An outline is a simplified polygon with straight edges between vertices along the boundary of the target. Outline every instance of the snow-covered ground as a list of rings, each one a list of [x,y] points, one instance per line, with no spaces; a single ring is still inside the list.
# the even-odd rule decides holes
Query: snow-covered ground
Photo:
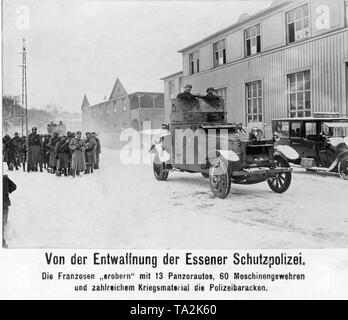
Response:
[[[46,173],[25,173],[21,171],[9,172],[4,167],[4,172],[16,183],[18,188],[12,195],[7,236],[9,248],[144,248],[151,249],[164,248],[181,249],[185,248],[200,249],[265,248],[329,248],[348,247],[348,183],[335,176],[322,176],[305,172],[297,169],[289,190],[283,194],[273,193],[265,183],[248,186],[232,185],[230,196],[223,200],[213,197],[207,180],[199,174],[179,173],[170,173],[168,182],[159,182],[154,179],[151,165],[124,165],[120,163],[118,151],[104,149],[101,158],[101,169],[93,174],[74,179],[70,177],[59,177]]]

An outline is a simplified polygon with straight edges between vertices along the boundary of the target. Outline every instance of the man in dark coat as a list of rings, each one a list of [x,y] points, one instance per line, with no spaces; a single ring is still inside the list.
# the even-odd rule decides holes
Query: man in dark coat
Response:
[[[41,163],[40,170],[42,173],[42,158],[41,160],[42,154],[42,142],[40,137],[37,133],[37,129],[38,128],[34,127],[32,129],[32,133],[29,134],[28,139],[29,150],[28,155],[28,166],[27,170],[28,172],[33,171],[38,171],[38,164]]]
[[[18,132],[15,132],[14,137],[13,136],[12,141],[14,146],[15,156],[16,170],[18,170],[19,165],[20,167],[19,154],[19,148],[21,140],[21,139]]]
[[[2,234],[2,244],[3,248],[7,248],[7,244],[5,238],[5,233],[7,225],[9,209],[9,207],[11,204],[9,196],[9,194],[16,190],[16,184],[10,179],[9,179],[7,175],[3,175],[3,213]]]
[[[177,97],[179,99],[185,100],[188,101],[193,101],[198,97],[200,96],[191,94],[192,86],[193,85],[187,84],[186,84],[184,88],[184,92],[178,94]]]
[[[16,163],[15,154],[15,147],[13,143],[13,141],[9,135],[5,135],[3,138],[3,162],[6,162],[8,167],[8,171],[12,171],[14,166],[16,169],[18,168]]]
[[[49,156],[50,152],[48,146],[49,140],[51,139],[51,135],[47,135],[49,134],[45,135],[44,134],[43,143],[43,166],[46,170],[48,169],[49,161]]]
[[[22,136],[20,139],[18,154],[19,154],[19,162],[21,165],[24,172],[25,172],[25,164],[27,160],[27,141],[26,136]]]
[[[219,100],[220,98],[216,95],[215,94],[215,89],[213,87],[209,87],[208,89],[207,87],[206,93],[207,93],[203,98],[206,100],[214,102]]]
[[[51,173],[55,173],[57,162],[55,151],[55,148],[59,140],[60,140],[59,133],[58,131],[54,131],[53,134],[53,135],[50,139],[47,146],[48,146],[49,150],[49,168],[51,169]]]
[[[96,133],[94,132],[92,132],[92,136],[96,142],[96,149],[95,154],[96,152],[96,157],[95,162],[94,169],[99,169],[99,162],[101,150],[101,144],[99,138],[98,138]]]

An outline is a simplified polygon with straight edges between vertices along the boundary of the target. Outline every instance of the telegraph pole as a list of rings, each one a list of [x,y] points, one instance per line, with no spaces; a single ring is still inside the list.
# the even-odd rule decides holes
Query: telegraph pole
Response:
[[[22,72],[22,98],[21,102],[22,106],[22,136],[24,133],[24,117],[25,119],[25,128],[26,136],[28,136],[28,122],[27,101],[27,83],[26,62],[26,56],[27,52],[26,49],[26,40],[24,37],[22,40],[22,52],[20,53],[22,56],[22,66],[21,64]]]

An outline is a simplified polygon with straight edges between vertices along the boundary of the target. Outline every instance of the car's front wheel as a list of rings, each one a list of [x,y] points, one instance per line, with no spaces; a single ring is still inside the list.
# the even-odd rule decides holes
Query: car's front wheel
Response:
[[[165,168],[165,163],[161,162],[154,162],[153,165],[153,169],[155,178],[159,181],[164,181],[168,179],[169,171],[169,170]]]
[[[230,191],[231,185],[231,178],[226,165],[223,160],[219,159],[218,160],[210,169],[209,172],[209,178],[211,189],[214,195],[215,196],[222,199],[226,198]]]
[[[279,173],[275,176],[267,180],[267,182],[272,191],[276,192],[277,193],[282,193],[288,190],[289,186],[290,186],[292,177],[292,173],[290,172],[286,172],[284,173]],[[287,160],[279,156],[275,156],[274,158],[275,168],[285,167],[289,167],[290,166]]]
[[[343,158],[342,158],[339,163],[338,168],[338,172],[341,178],[345,180],[348,180],[348,156],[347,156]]]

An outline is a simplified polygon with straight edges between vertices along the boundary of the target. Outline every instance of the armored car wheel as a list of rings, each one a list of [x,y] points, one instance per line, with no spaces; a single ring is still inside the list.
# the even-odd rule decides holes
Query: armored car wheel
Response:
[[[220,159],[218,159],[218,161],[210,168],[209,175],[211,189],[214,195],[219,198],[224,199],[229,194],[231,186],[231,178],[229,174],[228,169],[225,163]]]
[[[205,178],[209,178],[209,173],[203,172],[201,172],[202,176]]]
[[[153,169],[155,177],[158,181],[164,181],[168,179],[169,171],[169,170],[165,168],[165,163],[161,162],[160,163],[154,162],[153,165]]]
[[[291,183],[292,176],[292,172],[288,172],[284,173],[279,173],[274,177],[270,178],[267,182],[272,191],[276,192],[277,193],[282,193],[286,191],[289,187]],[[279,156],[275,156],[274,159],[276,169],[278,167],[289,167],[289,165],[288,161]]]
[[[338,167],[338,172],[341,178],[345,180],[348,180],[348,157],[344,157],[344,158],[340,160]]]

